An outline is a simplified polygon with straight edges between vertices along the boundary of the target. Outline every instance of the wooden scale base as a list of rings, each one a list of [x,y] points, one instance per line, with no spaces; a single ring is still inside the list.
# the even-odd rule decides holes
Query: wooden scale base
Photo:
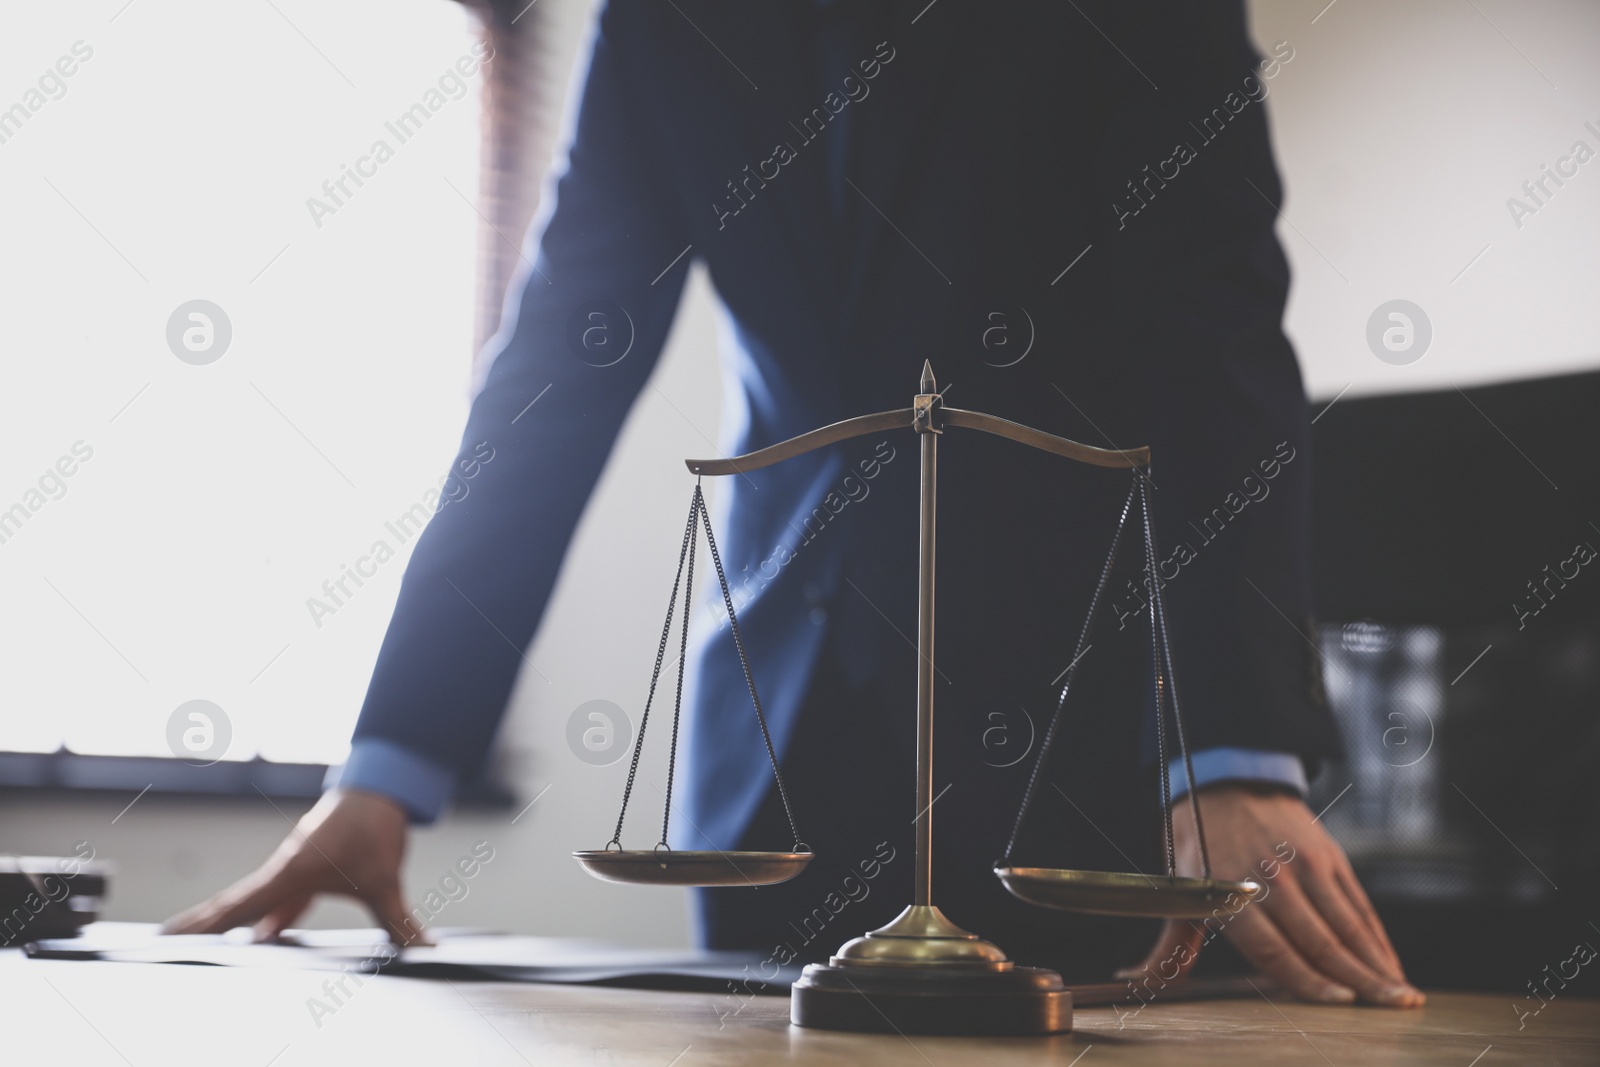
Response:
[[[791,992],[791,1021],[798,1026],[835,1030],[930,1035],[1045,1035],[1072,1029],[1072,994],[1053,970],[1015,966],[998,947],[950,923],[936,907],[912,905],[887,926],[845,944],[827,964],[807,965]]]

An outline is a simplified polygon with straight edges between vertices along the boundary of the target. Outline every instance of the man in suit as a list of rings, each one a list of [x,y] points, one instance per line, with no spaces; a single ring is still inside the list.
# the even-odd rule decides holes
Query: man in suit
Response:
[[[1240,3],[996,5],[860,0],[655,4],[615,0],[600,15],[566,166],[512,299],[463,439],[463,460],[484,440],[496,449],[466,499],[437,514],[415,550],[345,764],[328,794],[262,869],[173,922],[173,929],[284,928],[318,892],[349,891],[339,866],[398,939],[410,936],[398,876],[407,820],[426,823],[484,758],[582,508],[663,344],[692,259],[706,265],[731,324],[723,453],[737,455],[854,414],[906,406],[925,357],[963,405],[1108,448],[1149,443],[1163,581],[1214,870],[1222,878],[1273,873],[1268,897],[1226,925],[1242,953],[1308,1000],[1420,1004],[1343,854],[1305,809],[1306,767],[1335,746],[1309,637],[1307,412],[1297,367],[1280,325],[1288,271],[1272,230],[1280,195],[1261,102],[1294,53],[1286,42],[1263,58],[1249,46]],[[886,920],[908,898],[912,648],[916,467],[911,434],[821,451],[731,480],[719,526],[744,633],[799,819],[819,854],[803,877],[759,894],[701,890],[701,936],[710,946],[788,947],[795,959],[821,959],[844,938]],[[977,434],[942,449],[938,712],[941,797],[936,899],[950,916],[1031,962],[1102,969],[1113,957],[1069,917],[1030,909],[1006,895],[987,870],[1008,830],[1028,767],[986,745],[997,714],[1042,730],[1128,481]],[[1156,796],[1147,694],[1128,680],[1150,669],[1138,582],[1122,574],[1081,671],[1065,745],[1021,849],[1043,864],[1157,864],[1138,801]],[[693,651],[679,848],[786,848],[791,844],[730,640],[708,626]],[[1191,966],[1208,931],[1169,924],[1145,964],[1164,979]],[[825,934],[794,923],[841,884],[855,909]],[[1180,866],[1197,868],[1194,827],[1178,814]],[[871,862],[884,880],[868,892],[858,875]]]

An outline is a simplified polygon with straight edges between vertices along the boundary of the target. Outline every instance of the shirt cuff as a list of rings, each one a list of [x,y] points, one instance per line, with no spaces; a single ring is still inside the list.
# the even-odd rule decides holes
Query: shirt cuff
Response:
[[[1293,789],[1303,798],[1309,793],[1309,784],[1301,758],[1293,754],[1235,747],[1218,747],[1195,752],[1191,759],[1197,786],[1201,788],[1224,781],[1252,781],[1273,783]],[[1172,794],[1175,799],[1189,791],[1188,775],[1180,758],[1171,764],[1170,773]]]
[[[428,824],[435,821],[453,792],[455,777],[453,772],[389,740],[374,737],[355,740],[343,766],[330,766],[324,781],[324,788],[357,789],[382,795],[402,806],[412,824]]]

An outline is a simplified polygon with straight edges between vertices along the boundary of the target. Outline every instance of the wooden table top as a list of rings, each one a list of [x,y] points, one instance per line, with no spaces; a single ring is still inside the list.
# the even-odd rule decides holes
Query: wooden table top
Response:
[[[49,1053],[49,1062],[83,1065],[282,1067],[317,1064],[539,1065],[604,1064],[682,1067],[782,1062],[827,1065],[902,1064],[929,1067],[1055,1063],[1066,1065],[1351,1065],[1432,1064],[1471,1067],[1600,1063],[1600,1000],[1558,997],[1519,1027],[1513,996],[1432,992],[1427,1007],[1413,1011],[1308,1006],[1276,997],[1147,1006],[1135,1014],[1110,1008],[1079,1008],[1073,1034],[1041,1039],[995,1039],[843,1034],[790,1027],[786,998],[737,999],[704,994],[380,977],[348,982],[336,1000],[324,986],[339,976],[323,971],[26,960],[10,951],[0,953],[0,989],[9,1049]],[[313,997],[333,1010],[313,1011]]]

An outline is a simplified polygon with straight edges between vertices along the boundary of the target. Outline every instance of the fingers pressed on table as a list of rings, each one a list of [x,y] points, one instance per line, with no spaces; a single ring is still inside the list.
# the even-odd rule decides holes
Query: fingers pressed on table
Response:
[[[1417,996],[1416,991],[1368,966],[1336,935],[1299,883],[1291,879],[1284,881],[1263,905],[1277,927],[1311,967],[1335,982],[1352,990],[1365,1002],[1389,1006],[1412,1006]]]
[[[1356,1001],[1355,991],[1330,979],[1311,967],[1281,931],[1270,916],[1258,906],[1247,906],[1228,927],[1228,937],[1247,959],[1286,987],[1296,997],[1313,1002],[1347,1004]]]
[[[1335,877],[1306,879],[1301,886],[1310,902],[1336,937],[1360,959],[1375,974],[1392,982],[1404,982],[1404,977],[1393,951],[1376,936],[1368,924],[1358,912]]]
[[[1352,904],[1378,939],[1394,958],[1402,978],[1404,977],[1403,966],[1374,907],[1351,867],[1346,862],[1339,865],[1337,872],[1338,883]]]
[[[280,890],[269,880],[262,880],[252,876],[232,885],[200,905],[168,921],[163,930],[169,933],[222,933],[237,926],[251,925],[268,913],[279,901]]]
[[[387,931],[391,940],[395,945],[403,947],[410,945],[433,945],[432,941],[420,924],[416,923],[406,908],[398,882],[378,889],[369,896],[364,896],[364,901]]]
[[[310,895],[299,895],[277,906],[255,923],[253,935],[255,940],[264,941],[276,938],[286,929],[296,922],[310,905],[312,899]]]

